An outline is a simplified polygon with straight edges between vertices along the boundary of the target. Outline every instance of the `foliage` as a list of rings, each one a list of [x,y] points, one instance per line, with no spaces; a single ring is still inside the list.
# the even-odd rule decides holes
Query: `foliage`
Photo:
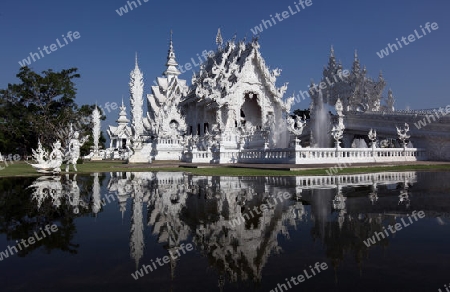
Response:
[[[305,115],[307,120],[311,119],[310,118],[310,111],[309,109],[299,110],[301,109],[297,109],[293,111],[293,117],[296,116],[304,117],[303,116]]]
[[[46,253],[50,253],[57,250],[71,254],[77,254],[80,245],[75,241],[76,228],[75,219],[89,214],[90,210],[81,208],[79,213],[75,213],[66,198],[62,200],[60,208],[55,208],[54,203],[50,197],[43,201],[39,209],[37,206],[37,202],[31,198],[32,189],[23,187],[32,184],[35,178],[9,178],[7,179],[0,179],[0,234],[5,235],[7,240],[11,242],[10,246],[14,246],[15,241],[35,237],[35,232],[39,234],[40,228],[44,229],[46,225],[50,225],[54,224],[58,226],[58,230],[49,236],[41,237],[33,244],[29,244],[27,248],[17,250],[17,256],[24,257],[39,249]],[[92,194],[84,190],[92,190],[93,178],[88,177],[79,179],[78,182],[81,193],[80,200],[88,201]],[[61,182],[67,184],[68,176],[61,178]]]
[[[74,80],[81,77],[77,72],[77,68],[66,69],[56,72],[50,69],[38,74],[25,65],[16,76],[21,82],[16,84],[8,84],[7,89],[0,89],[0,136],[0,152],[14,154],[29,155],[32,148],[36,148],[38,139],[47,147],[53,144],[57,139],[61,139],[61,131],[69,128],[70,123],[75,124],[81,120],[88,120],[95,105],[84,105],[80,107],[75,103],[76,91]],[[87,135],[90,130],[90,123],[86,123],[78,130],[81,136]],[[65,141],[61,140],[64,147]],[[104,137],[101,141],[105,142]]]

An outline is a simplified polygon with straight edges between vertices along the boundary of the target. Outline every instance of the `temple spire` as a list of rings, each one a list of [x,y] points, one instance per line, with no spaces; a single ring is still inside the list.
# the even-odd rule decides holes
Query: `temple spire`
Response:
[[[336,58],[335,60],[334,49],[332,45],[331,46],[330,51],[330,55],[327,67],[324,67],[323,73],[324,77],[327,77],[332,79],[335,74],[336,74],[337,69]]]
[[[223,39],[222,37],[220,28],[218,28],[218,31],[216,37],[216,43],[218,47],[219,50],[223,49],[222,48],[223,43]]]
[[[393,93],[390,87],[388,91],[387,103],[387,107],[389,111],[394,111],[395,109],[394,107],[395,99],[393,95]]]
[[[123,97],[122,95],[122,104],[120,108],[119,117],[117,121],[116,121],[119,125],[123,125],[126,126],[129,122],[129,120],[127,118],[126,107],[124,106]]]
[[[354,56],[354,60],[352,68],[352,71],[353,75],[357,76],[361,73],[360,64],[358,57],[357,50],[355,50]]]
[[[380,69],[378,80],[379,78],[379,82],[384,82],[384,79],[382,71]]]
[[[135,59],[135,68],[131,71],[130,76],[130,80],[129,84],[130,88],[130,93],[131,115],[131,124],[135,137],[142,135],[144,133],[143,122],[143,90],[144,88],[143,75],[139,68],[137,61],[137,53]]]
[[[172,37],[173,33],[171,30],[170,38],[170,42],[168,54],[167,61],[166,65],[167,67],[166,71],[162,74],[167,77],[172,76],[177,76],[181,74],[181,72],[177,69],[178,63],[176,62],[176,58],[173,46],[173,41]]]
[[[137,68],[139,68],[138,65],[138,59],[137,52],[135,52],[135,68],[139,69]]]

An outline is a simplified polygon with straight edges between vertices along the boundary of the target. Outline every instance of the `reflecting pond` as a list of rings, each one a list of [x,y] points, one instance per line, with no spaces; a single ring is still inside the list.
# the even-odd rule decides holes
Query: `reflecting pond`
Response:
[[[2,291],[93,291],[103,288],[113,291],[437,291],[450,283],[450,172],[389,172],[357,175],[277,177],[244,177],[194,176],[186,173],[152,172],[123,172],[80,175],[45,176],[37,178],[0,178],[0,278]]]

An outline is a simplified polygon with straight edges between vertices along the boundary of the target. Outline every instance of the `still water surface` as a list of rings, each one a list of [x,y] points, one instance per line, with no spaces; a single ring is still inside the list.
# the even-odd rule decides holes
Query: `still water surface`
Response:
[[[55,177],[0,179],[0,291],[127,291],[437,291],[450,283],[450,172],[405,172],[315,177],[218,177],[194,176],[182,173],[149,172],[145,173],[102,173],[85,176],[64,175]],[[58,231],[43,237],[45,225],[58,225]],[[35,242],[19,250],[17,244],[34,236]],[[412,217],[413,211],[423,211],[426,218]],[[316,263],[328,268],[311,270]],[[305,276],[299,283],[299,275]]]

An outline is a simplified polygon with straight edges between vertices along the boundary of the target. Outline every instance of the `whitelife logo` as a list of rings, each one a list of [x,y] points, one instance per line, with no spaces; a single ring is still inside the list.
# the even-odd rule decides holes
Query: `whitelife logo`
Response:
[[[363,243],[368,247],[375,244],[382,239],[384,239],[389,236],[388,230],[393,234],[397,232],[395,231],[399,231],[404,227],[406,227],[418,221],[418,216],[420,219],[425,217],[425,213],[422,211],[416,212],[418,211],[413,211],[411,215],[415,220],[415,221],[412,220],[409,214],[407,215],[409,223],[411,224],[409,224],[403,220],[405,218],[401,218],[401,220],[402,224],[398,223],[397,222],[394,226],[390,225],[389,225],[387,229],[383,226],[383,229],[384,233],[382,232],[375,232],[375,235],[370,238],[366,239],[368,240],[363,240]],[[393,230],[393,227],[395,227],[395,230]]]
[[[17,245],[12,247],[8,245],[6,250],[2,252],[0,252],[0,261],[3,261],[4,258],[8,258],[11,254],[11,256],[18,252],[19,250],[21,251],[23,247],[27,248],[31,245],[36,243],[36,241],[39,241],[45,238],[53,232],[57,232],[58,230],[58,226],[54,224],[52,225],[46,225],[44,229],[45,229],[46,233],[40,227],[40,234],[42,237],[39,236],[38,232],[34,231],[34,236],[29,237],[27,240],[23,239],[21,239],[20,244],[18,240],[16,240]]]
[[[48,55],[58,50],[58,48],[61,48],[69,44],[69,43],[66,38],[67,37],[70,41],[70,43],[80,38],[81,37],[80,32],[76,31],[72,33],[72,31],[68,31],[70,32],[67,32],[66,36],[62,35],[64,42],[62,43],[57,37],[56,42],[57,44],[54,43],[49,46],[44,46],[43,49],[39,47],[38,48],[39,53],[36,53],[30,52],[28,58],[24,59],[23,60],[18,62],[21,67],[31,65],[31,59],[34,62],[41,59],[41,57],[44,58],[45,56],[42,50],[43,50],[44,50],[47,55]]]
[[[244,213],[235,219],[232,219],[229,223],[229,225],[233,228],[240,225],[245,222],[255,217],[255,214],[254,214],[251,209],[249,212]],[[259,206],[255,206],[253,209],[258,215],[262,213],[259,212],[265,212],[269,209],[267,208],[272,208],[276,206],[278,204],[277,199],[275,196],[272,199],[272,205],[268,199],[267,204],[262,204]],[[278,193],[278,198],[281,204],[284,200],[290,199],[291,195],[291,194],[287,192],[283,192],[285,193]]]
[[[183,255],[186,254],[186,251],[192,251],[194,246],[190,243],[186,244],[182,243],[176,252],[172,253],[170,250],[169,253],[170,257],[165,255],[162,259],[158,257],[155,261],[159,264],[157,266],[153,260],[152,258],[151,263],[151,265],[142,265],[142,268],[131,274],[134,280],[137,280],[145,275],[149,273],[149,271],[152,272],[158,268],[163,266],[166,264],[170,263],[171,259],[174,260],[178,258],[182,255],[179,250],[183,251]]]
[[[406,46],[415,41],[417,36],[417,40],[424,37],[426,35],[427,35],[425,28],[429,32],[427,33],[431,33],[431,30],[436,30],[439,28],[437,23],[435,22],[431,23],[427,22],[424,29],[421,24],[420,27],[423,34],[424,35],[420,35],[420,34],[415,28],[414,33],[415,34],[409,34],[407,38],[403,36],[400,41],[397,37],[396,39],[397,43],[400,48],[404,48],[403,47],[401,42]],[[394,52],[393,47],[397,52],[399,49],[395,43],[393,44],[388,43],[386,48],[381,50],[378,52],[376,52],[380,59],[384,58],[384,57],[389,55],[389,49],[393,54]],[[408,41],[405,40],[408,39]]]
[[[287,291],[288,290],[292,288],[291,282],[296,286],[305,281],[311,278],[317,274],[329,268],[325,262],[319,264],[319,262],[316,262],[314,266],[315,267],[309,266],[310,270],[310,275],[306,269],[303,270],[303,274],[298,275],[297,277],[285,278],[286,282],[286,284],[282,284],[278,283],[276,287],[273,289],[269,291],[271,292],[281,292],[285,290]]]
[[[440,118],[445,116],[450,113],[450,105],[447,105],[445,109],[441,107],[439,109],[439,113],[437,109],[433,109],[434,115],[426,115],[426,117],[422,120],[418,120],[418,122],[414,124],[417,129],[420,129],[430,123],[432,123],[431,120],[432,118],[434,123],[435,122],[440,119]],[[441,116],[438,114],[441,113]]]
[[[250,29],[254,36],[264,31],[264,27],[266,30],[270,27],[277,24],[276,18],[279,22],[281,22],[285,19],[289,18],[289,17],[294,15],[312,5],[312,0],[308,0],[304,1],[303,0],[299,0],[298,3],[294,1],[295,8],[294,10],[291,6],[287,6],[289,11],[284,11],[280,14],[281,13],[276,13],[274,18],[271,14],[270,16],[270,20],[265,20],[263,19],[259,25],[260,26],[254,26],[256,27]]]
[[[121,16],[129,12],[128,8],[130,8],[130,12],[135,8],[138,8],[138,6],[135,1],[127,1],[127,5],[123,6],[116,10],[117,14],[120,16]],[[142,6],[141,0],[138,0],[136,1],[139,3],[139,7]],[[142,0],[145,3],[149,2],[149,0]],[[133,8],[133,6],[134,4],[134,8]]]

